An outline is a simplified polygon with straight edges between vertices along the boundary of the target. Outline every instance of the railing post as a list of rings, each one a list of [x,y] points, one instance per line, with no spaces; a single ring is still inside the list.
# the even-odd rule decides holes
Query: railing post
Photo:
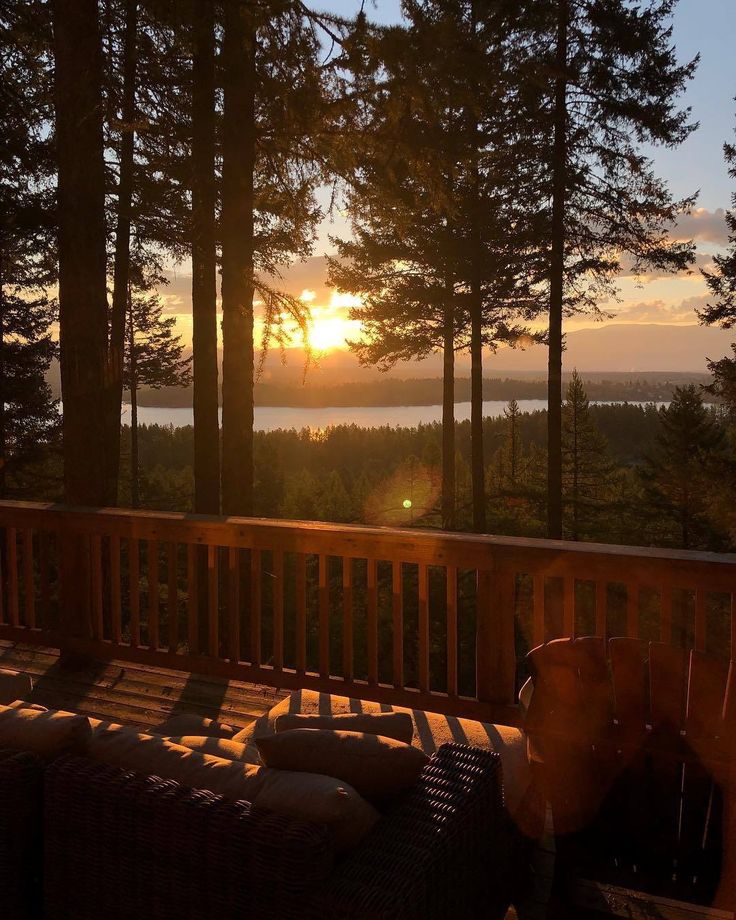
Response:
[[[83,669],[91,659],[79,653],[74,640],[85,640],[91,638],[92,612],[92,574],[90,536],[83,534],[59,533],[56,538],[60,556],[59,576],[60,582],[60,612],[59,621],[60,643],[60,664],[68,668]]]
[[[478,699],[482,702],[504,705],[512,705],[515,699],[516,658],[515,639],[515,579],[512,570],[497,565],[491,570],[477,570],[476,612],[476,675]]]

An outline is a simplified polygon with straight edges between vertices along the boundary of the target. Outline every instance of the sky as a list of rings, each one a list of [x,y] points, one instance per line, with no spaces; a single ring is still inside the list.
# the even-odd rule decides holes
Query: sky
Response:
[[[733,52],[733,40],[736,35],[736,0],[680,0],[675,10],[673,38],[680,61],[688,61],[700,52],[701,61],[682,101],[692,108],[692,119],[700,124],[698,129],[679,149],[649,149],[658,174],[667,180],[674,195],[679,198],[699,193],[694,213],[680,222],[675,235],[697,240],[699,267],[708,267],[714,254],[722,250],[727,242],[724,209],[729,208],[736,183],[729,179],[723,157],[723,142],[735,139],[736,113],[736,56]],[[649,276],[639,283],[629,276],[621,278],[620,301],[603,306],[615,315],[603,323],[683,325],[694,326],[698,321],[695,310],[706,303],[706,286],[698,270],[685,276]],[[314,316],[313,337],[316,349],[344,347],[345,336],[354,337],[360,330],[346,320],[353,299],[326,289],[323,255],[331,251],[329,235],[348,236],[349,225],[338,216],[322,221],[314,257],[304,265],[291,266],[284,274],[284,285],[290,292],[308,299]],[[188,268],[185,264],[175,271],[167,295],[170,310],[177,313],[182,334],[187,338],[191,328]],[[365,0],[365,10],[371,19],[385,23],[400,22],[400,0]],[[352,16],[361,8],[361,0],[322,0],[319,7],[344,16]],[[693,366],[704,367],[697,332],[693,330]],[[592,327],[593,321],[587,316],[570,321],[567,328],[571,331]]]

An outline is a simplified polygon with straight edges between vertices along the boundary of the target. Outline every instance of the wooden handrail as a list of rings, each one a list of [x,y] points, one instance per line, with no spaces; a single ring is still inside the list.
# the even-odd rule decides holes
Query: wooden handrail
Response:
[[[87,610],[88,633],[75,630],[74,645],[81,652],[225,674],[279,686],[307,686],[456,713],[512,720],[524,653],[544,639],[580,632],[648,637],[704,649],[716,642],[735,658],[736,555],[404,529],[111,509],[73,508],[61,505],[0,501],[0,525],[4,530],[0,563],[0,635],[31,641],[65,641],[63,597]],[[60,589],[65,577],[61,549],[72,543],[81,546],[67,592]],[[641,591],[654,592],[660,601],[656,618],[646,610]],[[584,598],[578,588],[589,585]]]

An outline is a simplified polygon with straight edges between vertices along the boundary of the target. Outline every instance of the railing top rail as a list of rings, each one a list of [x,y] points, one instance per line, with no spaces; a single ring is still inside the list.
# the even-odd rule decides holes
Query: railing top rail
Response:
[[[642,566],[650,565],[658,571],[662,565],[682,570],[707,568],[730,578],[736,554],[561,541],[542,539],[439,531],[257,518],[225,517],[180,513],[107,508],[74,507],[55,503],[41,503],[0,500],[0,525],[75,532],[88,532],[138,538],[268,549],[275,548],[298,552],[311,552],[360,558],[381,558],[475,567],[488,565],[491,559],[523,569],[523,565],[548,566],[565,559],[579,572],[583,562],[594,567],[621,568],[623,575],[638,573],[626,571],[624,563],[633,562],[641,574]]]

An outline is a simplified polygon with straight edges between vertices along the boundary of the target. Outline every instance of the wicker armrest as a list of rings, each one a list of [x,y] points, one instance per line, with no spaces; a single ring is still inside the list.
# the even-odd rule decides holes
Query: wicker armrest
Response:
[[[507,866],[513,846],[513,834],[503,808],[500,759],[496,753],[453,743],[443,745],[425,768],[415,786],[392,812],[384,817],[356,851],[336,869],[325,899],[324,915],[329,917],[372,918],[399,918],[405,920],[458,917],[503,917],[510,900]]]
[[[47,768],[45,781],[44,892],[48,915],[56,920],[127,920],[134,918],[196,918],[200,920],[245,920],[302,917],[302,905],[328,877],[333,865],[332,845],[326,828],[274,814],[244,802],[230,802],[208,791],[189,789],[171,780],[166,781],[78,758],[62,758]]]
[[[27,920],[38,915],[38,902],[40,898],[40,889],[37,877],[40,869],[41,840],[42,762],[32,754],[1,750],[0,755],[0,788],[2,792],[2,806],[0,810],[0,912],[4,920]]]

